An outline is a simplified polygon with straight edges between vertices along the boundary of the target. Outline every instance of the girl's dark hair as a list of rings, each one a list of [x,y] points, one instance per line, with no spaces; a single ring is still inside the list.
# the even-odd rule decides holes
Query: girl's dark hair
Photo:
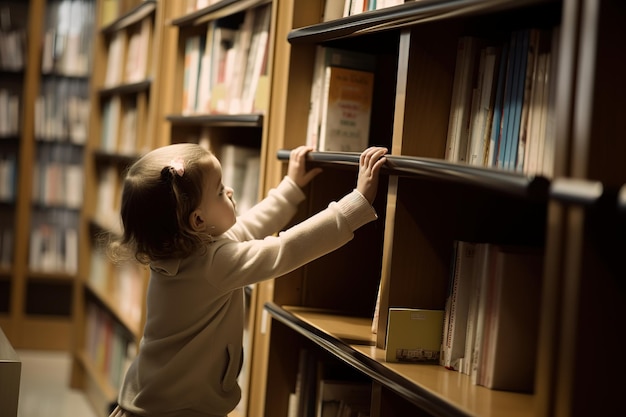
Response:
[[[196,231],[191,227],[189,220],[191,213],[200,206],[205,180],[211,166],[211,152],[196,144],[188,143],[181,143],[155,149],[136,161],[129,169],[124,179],[120,211],[123,229],[122,237],[109,244],[109,252],[115,260],[127,259],[131,256],[145,265],[154,260],[185,257],[212,240],[210,234]]]

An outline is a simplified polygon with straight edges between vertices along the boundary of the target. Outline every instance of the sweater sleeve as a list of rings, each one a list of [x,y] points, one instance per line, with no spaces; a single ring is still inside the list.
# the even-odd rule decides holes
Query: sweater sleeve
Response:
[[[339,201],[330,203],[328,207],[304,221],[274,236],[269,236],[262,240],[254,240],[243,242],[232,241],[225,239],[214,243],[211,269],[216,273],[211,274],[213,285],[225,291],[283,275],[342,246],[352,239],[356,229],[376,219],[376,212],[365,197],[355,189]]]
[[[282,229],[295,214],[298,206],[305,198],[303,191],[286,175],[276,188],[270,190],[266,198],[259,202],[244,214],[238,217],[235,225],[227,232],[227,236],[235,240],[241,241],[255,239],[260,239],[277,232]]]

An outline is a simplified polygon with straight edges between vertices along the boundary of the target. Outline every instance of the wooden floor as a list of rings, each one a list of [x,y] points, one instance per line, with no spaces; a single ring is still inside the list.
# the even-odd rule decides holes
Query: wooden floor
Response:
[[[68,353],[52,351],[19,350],[17,353],[22,363],[18,417],[92,417],[96,416],[82,392],[69,388],[70,358]]]

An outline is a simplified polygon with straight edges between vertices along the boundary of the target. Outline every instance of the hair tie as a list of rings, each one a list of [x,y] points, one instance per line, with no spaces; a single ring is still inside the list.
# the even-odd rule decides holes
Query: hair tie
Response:
[[[171,160],[169,164],[169,168],[172,172],[172,173],[177,175],[181,177],[184,175],[185,168],[184,167],[184,162],[182,158],[178,157],[172,160]]]

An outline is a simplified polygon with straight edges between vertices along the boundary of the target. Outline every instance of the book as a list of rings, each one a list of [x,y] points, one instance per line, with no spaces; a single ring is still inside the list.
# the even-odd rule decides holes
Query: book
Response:
[[[457,240],[454,251],[455,260],[453,268],[453,277],[449,294],[446,301],[444,327],[442,346],[442,365],[448,369],[461,371],[461,362],[465,355],[465,348],[467,329],[468,313],[474,276],[475,244]]]
[[[374,78],[374,72],[332,66],[327,66],[325,72],[324,88],[321,100],[322,105],[320,121],[319,150],[324,151],[359,152],[368,147],[371,110],[373,98]]]
[[[123,78],[124,72],[124,58],[126,55],[125,47],[126,39],[126,33],[122,31],[118,31],[113,36],[109,43],[107,53],[107,63],[104,84],[105,87],[111,87],[120,84]]]
[[[522,172],[524,168],[524,163],[526,156],[528,141],[528,120],[530,116],[532,99],[535,88],[536,80],[537,64],[539,51],[541,31],[537,29],[530,29],[528,36],[528,42],[527,57],[522,104],[518,134],[517,156],[513,168],[517,171]]]
[[[457,46],[457,53],[453,85],[446,146],[445,159],[454,162],[466,162],[468,144],[471,109],[472,95],[475,73],[477,71],[475,63],[478,47],[479,39],[469,36],[459,38]]]
[[[502,248],[495,254],[495,269],[488,335],[485,345],[484,379],[480,382],[487,388],[520,392],[533,392],[535,367],[539,324],[539,312],[537,308],[540,300],[543,265],[541,252],[532,249],[518,248]]]
[[[321,126],[321,115],[325,104],[323,99],[325,83],[326,69],[330,66],[355,69],[373,72],[375,69],[376,61],[375,56],[359,52],[329,47],[318,46],[316,50],[312,80],[309,107],[306,142],[307,145],[319,150],[319,141]]]
[[[369,414],[372,388],[372,384],[367,382],[343,380],[321,379],[319,382],[315,417],[333,417],[342,416],[341,412],[346,412],[346,415],[353,416],[358,410]]]
[[[188,37],[185,42],[184,61],[183,89],[182,96],[182,114],[188,114],[195,113],[196,105],[201,55],[204,48],[204,38],[198,35]]]
[[[444,315],[444,310],[436,310],[401,308],[393,307],[389,309],[386,341],[385,358],[387,362],[439,362]]]
[[[211,92],[210,96],[209,107],[210,113],[226,113],[229,106],[227,102],[229,89],[231,88],[232,78],[235,62],[235,53],[234,44],[237,31],[233,29],[222,27],[216,27],[213,32],[210,63],[211,67],[210,74],[211,74],[210,87]]]
[[[476,104],[472,109],[472,116],[469,137],[467,162],[471,165],[482,166],[486,166],[488,153],[491,122],[493,115],[493,106],[495,95],[495,89],[500,48],[493,46],[482,48],[480,58],[478,80],[478,85],[476,89]]]
[[[141,22],[138,29],[131,33],[127,53],[125,72],[125,80],[130,83],[144,80],[147,76],[147,73],[150,68],[150,43],[152,35],[152,19],[144,18]]]
[[[271,17],[271,9],[270,5],[264,5],[255,9],[255,15],[248,53],[248,57],[243,82],[240,111],[243,113],[250,113],[255,111],[255,102],[259,80],[262,76],[267,57],[269,42],[269,29]]]
[[[491,119],[491,127],[489,137],[486,166],[491,167],[496,167],[500,148],[502,128],[502,118],[504,103],[504,97],[509,55],[509,45],[505,43],[502,47],[501,53],[499,59],[498,71],[495,94]]]
[[[255,16],[255,9],[246,9],[243,20],[237,32],[235,39],[235,43],[234,47],[235,53],[234,63],[232,71],[232,84],[228,90],[228,114],[237,114],[241,112],[242,106],[242,100],[244,81],[248,60]]]
[[[345,0],[325,0],[324,4],[324,8],[322,18],[323,22],[334,20],[343,17],[344,8],[345,4]]]
[[[224,185],[231,187],[234,191],[234,198],[237,203],[237,209],[238,215],[244,214],[257,200],[257,194],[258,184],[257,180],[259,173],[260,156],[258,148],[247,147],[231,144],[223,144],[220,149],[220,161],[222,165],[223,175],[222,181]]]

